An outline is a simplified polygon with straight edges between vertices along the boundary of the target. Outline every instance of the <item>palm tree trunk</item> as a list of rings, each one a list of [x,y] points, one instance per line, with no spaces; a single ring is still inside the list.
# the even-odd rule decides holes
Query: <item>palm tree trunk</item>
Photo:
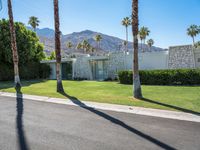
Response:
[[[139,72],[138,57],[138,28],[138,0],[132,0],[132,30],[134,39],[133,43],[134,48],[133,61],[133,94],[134,98],[141,99],[142,97],[142,92],[141,88]]]
[[[128,50],[128,27],[126,27],[126,53]]]
[[[13,56],[14,72],[15,88],[18,89],[16,88],[21,88],[20,78],[19,76],[18,61],[18,54],[17,49],[16,36],[14,24],[13,18],[12,5],[11,0],[8,0],[8,7],[9,23],[10,29],[11,41],[11,45]]]
[[[195,41],[194,36],[192,36],[193,42],[193,47],[195,45]]]
[[[141,41],[141,52],[143,52],[143,47],[142,38]]]
[[[59,17],[59,13],[58,0],[54,0],[54,13],[55,29],[55,45],[56,61],[56,69],[57,85],[57,92],[64,92],[63,85],[62,86],[61,71],[61,54],[60,39],[60,31],[59,27],[60,27]]]
[[[98,48],[100,51],[100,41],[98,41]]]

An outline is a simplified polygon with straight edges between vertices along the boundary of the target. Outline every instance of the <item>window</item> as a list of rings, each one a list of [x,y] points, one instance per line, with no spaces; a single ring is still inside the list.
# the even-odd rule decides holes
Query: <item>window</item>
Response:
[[[200,58],[199,57],[197,61],[200,62]]]

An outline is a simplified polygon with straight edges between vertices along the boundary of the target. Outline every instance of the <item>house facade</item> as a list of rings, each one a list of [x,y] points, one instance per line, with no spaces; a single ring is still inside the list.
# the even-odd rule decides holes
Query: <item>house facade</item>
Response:
[[[114,79],[117,77],[117,73],[118,71],[127,70],[131,70],[133,66],[133,53],[131,52],[115,52],[102,56],[94,56],[79,54],[72,54],[76,56],[73,58],[67,57],[69,58],[63,58],[62,61],[61,69],[62,75],[62,79],[78,79],[99,80],[104,80],[110,78]],[[142,70],[166,69],[168,68],[168,51],[163,51],[159,52],[151,52],[139,53],[139,68]],[[46,63],[50,65],[52,71],[51,72],[50,79],[56,79],[56,62],[55,60],[51,60],[49,61],[43,61],[40,63]]]
[[[69,58],[63,58],[61,68],[62,75],[62,79],[76,79],[99,80],[104,80],[110,78],[114,80],[117,76],[118,71],[127,70],[132,70],[133,66],[133,52],[114,52],[108,54],[104,56],[92,56],[85,54],[73,54],[73,58],[67,57]],[[194,49],[190,44],[185,46],[178,46],[170,47],[168,51],[150,52],[138,53],[139,60],[139,69],[142,70],[168,69],[191,68],[200,68],[200,49]],[[46,63],[50,65],[52,71],[51,72],[50,79],[56,79],[56,63],[55,59],[50,61],[43,61],[40,63]]]

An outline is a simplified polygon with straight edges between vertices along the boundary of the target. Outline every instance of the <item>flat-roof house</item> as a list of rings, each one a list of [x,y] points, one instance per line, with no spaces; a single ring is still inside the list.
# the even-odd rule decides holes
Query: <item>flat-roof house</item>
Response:
[[[108,54],[104,56],[93,56],[81,54],[72,54],[76,57],[72,58],[68,57],[62,59],[61,64],[62,79],[76,79],[76,78],[92,80],[104,80],[108,78],[112,78],[113,79],[117,77],[117,72],[123,70],[130,70],[132,69],[133,61],[133,52],[114,52]],[[139,67],[141,70],[156,69],[167,69],[168,67],[168,51],[161,51],[159,52],[151,52],[139,53]],[[56,79],[56,61],[54,60],[50,60],[48,61],[43,61],[40,63],[46,63],[50,65],[52,71],[51,72],[50,79]]]

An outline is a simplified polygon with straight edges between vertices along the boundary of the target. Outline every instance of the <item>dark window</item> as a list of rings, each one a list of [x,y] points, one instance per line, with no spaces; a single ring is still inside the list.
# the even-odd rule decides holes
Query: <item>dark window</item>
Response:
[[[200,62],[200,58],[199,57],[197,61]]]

